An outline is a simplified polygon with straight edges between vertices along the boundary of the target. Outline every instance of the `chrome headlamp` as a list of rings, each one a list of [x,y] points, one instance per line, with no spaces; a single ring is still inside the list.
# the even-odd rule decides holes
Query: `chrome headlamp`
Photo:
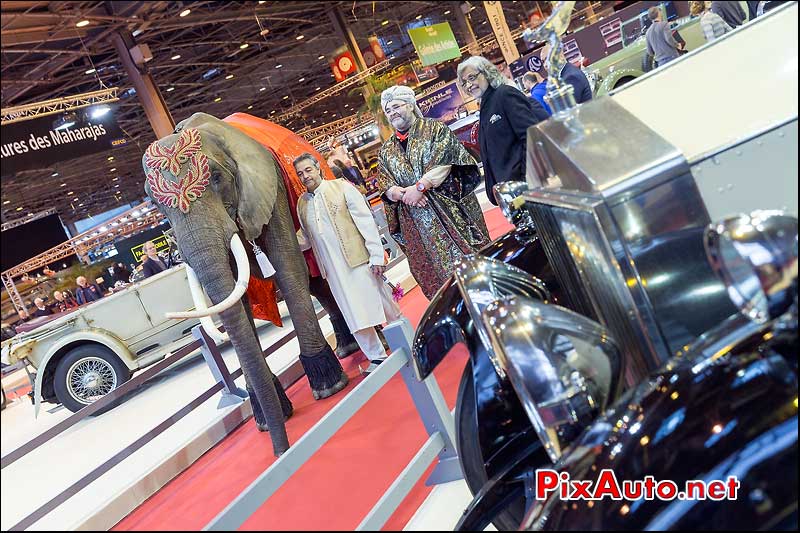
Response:
[[[583,316],[561,307],[521,297],[511,297],[494,302],[484,310],[483,317],[494,352],[500,364],[505,370],[536,432],[552,461],[557,461],[563,452],[621,391],[622,361],[619,350],[614,340],[601,325]]]
[[[505,369],[499,363],[494,353],[482,315],[483,310],[495,300],[508,296],[517,294],[533,299],[550,300],[551,296],[544,283],[518,268],[483,256],[469,255],[455,269],[454,276],[455,280],[480,339],[487,351],[496,371],[501,378],[506,378]]]
[[[503,214],[508,221],[518,227],[532,227],[533,223],[527,210],[523,208],[524,202],[522,194],[529,190],[528,182],[512,181],[496,184],[493,189],[495,198]]]
[[[754,322],[763,323],[782,315],[795,300],[797,292],[798,256],[798,219],[778,211],[756,211],[748,215],[741,215],[725,219],[708,227],[704,236],[704,244],[711,267],[722,280],[733,303]]]

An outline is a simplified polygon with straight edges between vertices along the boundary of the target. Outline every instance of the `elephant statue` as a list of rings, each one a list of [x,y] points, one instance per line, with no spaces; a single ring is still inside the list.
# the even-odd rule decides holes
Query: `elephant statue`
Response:
[[[297,241],[280,168],[271,152],[237,129],[206,113],[196,113],[176,126],[175,132],[151,144],[143,155],[143,167],[146,175],[145,190],[170,223],[187,269],[196,309],[192,311],[168,313],[168,318],[202,318],[218,313],[237,355],[246,380],[256,421],[269,429],[276,457],[289,448],[284,421],[292,412],[291,403],[265,361],[245,294],[255,254],[248,254],[242,239],[263,250],[289,310],[300,346],[300,358],[315,399],[325,398],[343,389],[348,384],[348,378],[321,331],[310,296],[308,271]],[[214,305],[207,307],[203,288]]]

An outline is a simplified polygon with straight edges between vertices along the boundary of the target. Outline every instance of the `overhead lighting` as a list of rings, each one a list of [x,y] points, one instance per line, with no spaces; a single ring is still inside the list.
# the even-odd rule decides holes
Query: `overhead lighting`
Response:
[[[451,11],[449,10],[447,10],[442,14],[447,15],[451,13]]]
[[[220,97],[218,97],[214,99],[214,102],[219,102],[223,99]]]
[[[416,20],[420,20],[422,17],[422,15],[418,15],[416,18]]]
[[[268,28],[264,28],[266,29],[261,30],[260,35],[263,36],[267,35],[270,31]]]
[[[262,87],[258,90],[261,92],[265,91],[266,89],[266,87]]]
[[[349,104],[345,104],[344,107],[347,108],[349,107]]]
[[[386,44],[389,45],[393,44],[393,40],[388,40]]]
[[[16,211],[22,211],[23,209],[23,207],[20,207],[16,208]]]
[[[250,105],[246,108],[249,110],[253,108],[253,107],[254,106]]]
[[[60,187],[62,187],[66,186],[66,183],[62,183],[61,185],[60,183]]]
[[[274,67],[277,69],[282,68],[283,65],[279,63],[280,64],[278,64]]]
[[[90,24],[90,21],[88,20],[82,20],[77,23],[76,24],[77,27],[84,27]]]
[[[259,0],[258,3],[259,5],[265,3],[266,0]]]
[[[7,200],[3,202],[3,205],[6,205],[10,203],[10,200]]]
[[[286,95],[283,97],[283,100],[287,100],[289,97],[290,96]]]
[[[389,24],[389,21],[387,20],[385,20],[381,22],[381,25],[384,26]]]
[[[114,156],[110,156],[106,159],[109,161],[113,161],[114,160]]]
[[[92,74],[96,72],[96,70],[95,68],[91,68],[87,70],[86,69],[85,74],[88,74],[86,75]]]
[[[73,195],[74,194],[73,191],[69,191],[67,194],[67,196]]]
[[[171,57],[171,60],[176,60],[181,58],[181,56],[180,54],[176,54]]]
[[[319,57],[318,55],[318,60],[321,60],[325,58],[325,56],[324,55],[320,55]]]
[[[316,89],[314,90],[318,91],[322,88],[320,87],[316,87]]]
[[[298,82],[302,82],[306,80],[305,79],[304,76],[302,79],[301,77],[298,81]]]
[[[175,87],[170,87],[166,89],[167,92],[171,92],[171,91],[175,90]]]
[[[58,172],[53,172],[55,173],[51,174],[51,177],[55,177],[59,175]]]
[[[180,17],[184,17],[190,14],[192,10],[188,9],[184,9],[186,10],[181,11],[179,15]]]
[[[110,172],[113,172],[117,170],[115,167],[113,168],[112,169],[111,167]]]
[[[232,74],[230,74],[225,77],[226,80],[232,79],[235,76]]]
[[[273,109],[270,113],[270,115],[275,114],[276,111],[274,110]]]
[[[249,45],[248,43],[243,43],[239,48],[241,49],[245,49],[249,47]]]
[[[34,214],[33,213],[29,213],[28,216],[33,216]]]
[[[119,184],[115,184],[114,187],[117,188],[119,187]]]
[[[101,117],[105,115],[110,111],[110,107],[108,106],[103,105],[103,106],[96,107],[92,110],[91,115],[92,118],[96,119]]]
[[[296,40],[300,40],[304,39],[304,35],[300,35],[296,37]]]
[[[323,113],[323,114],[327,114],[328,112],[326,109]]]

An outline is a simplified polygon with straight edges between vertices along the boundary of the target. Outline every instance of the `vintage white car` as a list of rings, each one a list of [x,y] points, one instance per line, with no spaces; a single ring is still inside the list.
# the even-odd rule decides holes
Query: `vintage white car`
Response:
[[[2,346],[2,359],[7,365],[23,359],[37,370],[32,384],[37,416],[42,401],[62,404],[68,409],[75,412],[113,390],[129,379],[133,372],[163,359],[166,353],[188,342],[185,338],[199,321],[195,319],[177,320],[164,318],[166,312],[194,308],[185,266],[179,265],[149,278],[130,285],[124,290],[82,307],[4,342]]]

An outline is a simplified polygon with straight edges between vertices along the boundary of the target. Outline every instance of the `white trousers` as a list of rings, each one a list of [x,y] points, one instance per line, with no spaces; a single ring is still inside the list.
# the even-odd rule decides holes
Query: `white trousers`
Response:
[[[362,351],[366,356],[368,360],[372,361],[385,359],[387,356],[386,352],[374,327],[369,327],[353,332],[353,335]]]

